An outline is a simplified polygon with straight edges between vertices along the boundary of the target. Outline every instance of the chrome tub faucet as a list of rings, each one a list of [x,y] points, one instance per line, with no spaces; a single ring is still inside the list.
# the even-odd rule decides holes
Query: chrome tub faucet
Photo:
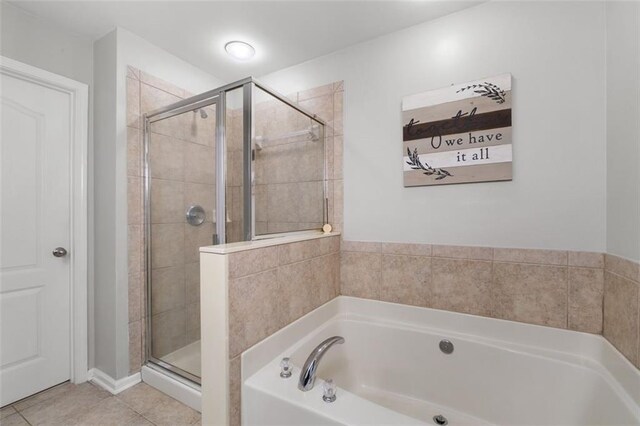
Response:
[[[317,369],[322,358],[328,350],[331,347],[335,344],[341,344],[345,342],[344,338],[340,336],[334,336],[327,339],[320,344],[311,352],[303,366],[300,376],[298,386],[300,390],[305,392],[310,390],[313,388],[316,376]]]

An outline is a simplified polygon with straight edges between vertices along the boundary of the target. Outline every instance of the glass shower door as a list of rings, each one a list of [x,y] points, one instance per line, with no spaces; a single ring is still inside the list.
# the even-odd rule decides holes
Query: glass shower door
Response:
[[[150,360],[199,384],[201,372],[200,341],[200,302],[199,247],[216,244],[216,116],[217,102],[175,110],[151,119],[147,125],[146,162],[147,183],[146,194],[147,229],[148,319],[147,352]]]

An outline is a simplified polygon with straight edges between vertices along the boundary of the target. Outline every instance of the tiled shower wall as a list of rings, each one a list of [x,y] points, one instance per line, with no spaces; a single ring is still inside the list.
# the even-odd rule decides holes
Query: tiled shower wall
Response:
[[[213,232],[212,213],[215,207],[215,153],[215,108],[206,108],[207,118],[191,112],[152,124],[150,128],[150,149],[152,200],[152,255],[151,264],[153,280],[152,310],[153,352],[156,357],[161,357],[200,338],[199,246],[211,244]],[[128,160],[129,271],[130,372],[138,371],[142,362],[146,313],[145,274],[144,267],[143,160],[141,115],[189,96],[185,91],[136,69],[130,67],[127,74]],[[202,225],[195,227],[187,224],[185,218],[187,207],[193,204],[201,205],[206,211],[207,219]]]
[[[280,101],[269,96],[270,100],[261,100],[256,103],[254,128],[257,142],[255,154],[256,208],[256,234],[275,233],[319,228],[323,226],[324,200],[324,161],[326,153],[327,166],[331,167],[334,162],[334,140],[342,136],[342,127],[335,127],[334,116],[342,114],[342,83],[336,83],[310,90],[289,95],[290,100],[311,111],[328,123],[325,129],[327,136],[324,145],[320,127],[309,118]],[[337,178],[342,176],[333,176],[333,170],[329,170],[330,184]],[[265,95],[260,90],[258,95]]]
[[[639,268],[637,264],[612,256],[599,253],[547,250],[521,249],[343,241],[341,253],[341,294],[484,316],[603,335],[639,368],[640,322],[638,284]]]

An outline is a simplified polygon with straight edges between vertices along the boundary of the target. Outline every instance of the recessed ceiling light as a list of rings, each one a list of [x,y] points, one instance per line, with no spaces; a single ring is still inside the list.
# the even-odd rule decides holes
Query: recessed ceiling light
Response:
[[[225,44],[225,48],[226,52],[231,56],[236,59],[244,61],[251,59],[255,54],[255,49],[249,44],[245,42],[239,41],[231,41]]]

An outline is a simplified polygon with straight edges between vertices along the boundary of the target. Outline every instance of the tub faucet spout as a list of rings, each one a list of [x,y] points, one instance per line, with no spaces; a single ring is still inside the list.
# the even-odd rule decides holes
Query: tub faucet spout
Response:
[[[313,388],[316,376],[316,371],[322,358],[329,348],[335,344],[341,344],[345,342],[344,338],[340,336],[334,336],[327,339],[317,346],[310,354],[303,366],[300,376],[298,386],[300,390],[305,392],[310,390]]]

